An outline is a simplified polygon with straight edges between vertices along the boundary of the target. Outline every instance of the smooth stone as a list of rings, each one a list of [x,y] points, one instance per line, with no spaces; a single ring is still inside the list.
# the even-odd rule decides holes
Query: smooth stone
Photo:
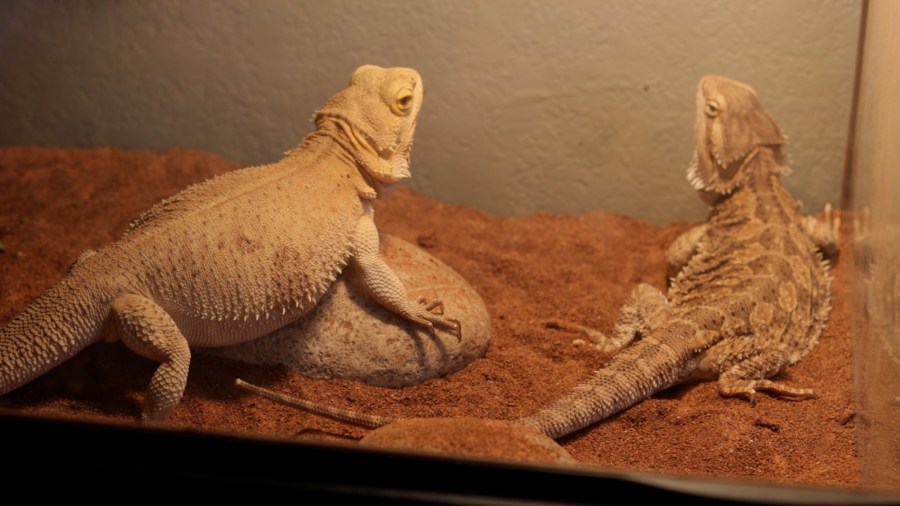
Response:
[[[573,456],[551,438],[523,425],[509,421],[462,417],[458,418],[418,418],[402,419],[374,430],[361,439],[359,443],[365,446],[404,451],[424,452],[473,458],[533,463],[571,465],[577,463]]]
[[[300,320],[260,339],[239,345],[207,350],[214,354],[250,363],[267,365],[284,364],[313,379],[355,379],[372,385],[398,388],[412,385],[459,370],[486,353],[490,339],[490,319],[483,301],[473,287],[451,268],[414,245],[388,234],[381,234],[381,253],[407,289],[410,297],[424,296],[430,301],[440,297],[444,305],[444,315],[461,322],[462,338],[438,328],[435,335],[384,308],[371,298],[352,263],[348,265],[316,307]]]

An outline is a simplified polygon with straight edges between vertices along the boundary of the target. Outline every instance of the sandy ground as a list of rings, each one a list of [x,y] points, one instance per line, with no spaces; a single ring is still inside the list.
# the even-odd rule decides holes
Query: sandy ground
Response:
[[[658,226],[618,214],[599,211],[583,215],[533,214],[520,217],[497,217],[465,206],[447,205],[399,188],[377,205],[379,228],[418,245],[462,274],[480,292],[492,316],[493,340],[487,355],[456,374],[398,391],[346,381],[313,381],[283,368],[266,368],[195,354],[185,397],[168,422],[172,427],[346,441],[360,438],[369,431],[325,420],[237,391],[232,384],[236,377],[333,405],[398,417],[470,417],[509,419],[528,414],[573,387],[606,359],[597,352],[572,344],[577,335],[548,327],[547,320],[566,319],[610,331],[621,303],[639,281],[665,287],[664,249],[691,223]],[[834,309],[823,337],[809,355],[778,378],[817,391],[819,398],[795,403],[760,394],[755,402],[720,398],[712,382],[679,386],[657,395],[612,418],[558,441],[583,465],[611,469],[721,477],[829,487],[855,487],[859,484],[848,304],[849,261],[841,257],[833,268]],[[119,237],[133,218],[153,204],[189,184],[236,167],[212,155],[193,151],[141,152],[0,147],[0,293],[0,325],[60,278],[81,250],[100,247]],[[0,398],[0,407],[39,416],[60,416],[135,423],[154,364],[128,351],[121,343],[99,343],[33,382]],[[496,440],[484,437],[483,446],[496,445]],[[691,191],[687,183],[677,191]]]

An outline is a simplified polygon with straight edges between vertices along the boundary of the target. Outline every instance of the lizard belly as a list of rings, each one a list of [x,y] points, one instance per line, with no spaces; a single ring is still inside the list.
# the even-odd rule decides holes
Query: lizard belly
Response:
[[[255,317],[237,321],[231,320],[211,320],[200,318],[174,310],[169,313],[191,347],[213,347],[228,346],[254,340],[259,338],[293,322],[302,317],[308,310],[301,311],[289,311],[284,314],[271,315],[267,318],[261,315],[258,321]]]

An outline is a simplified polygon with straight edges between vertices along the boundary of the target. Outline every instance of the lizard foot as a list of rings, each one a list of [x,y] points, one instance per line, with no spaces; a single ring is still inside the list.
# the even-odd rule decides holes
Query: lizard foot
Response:
[[[807,234],[827,258],[832,258],[837,255],[839,250],[841,218],[835,213],[831,204],[827,203],[823,210],[824,217],[821,221],[813,216],[806,216],[803,222],[803,226]]]
[[[462,338],[461,323],[457,320],[443,317],[443,302],[439,299],[435,299],[429,302],[425,297],[419,296],[416,301],[421,307],[417,314],[410,319],[426,328],[435,337],[436,333],[435,327],[447,329],[457,337],[460,342]]]
[[[439,299],[435,299],[430,302],[423,296],[419,296],[416,301],[420,305],[424,306],[425,310],[433,313],[442,315],[444,310],[443,301]]]
[[[816,398],[817,396],[812,389],[800,388],[793,387],[769,380],[737,380],[724,383],[720,381],[719,388],[720,395],[728,397],[738,396],[753,402],[757,391],[764,391],[771,392],[778,395],[799,400]]]
[[[457,337],[459,343],[462,339],[461,323],[456,319],[446,318],[434,316],[434,318],[429,318],[430,325],[428,326],[432,335],[435,335],[435,326],[449,330],[453,334]]]
[[[556,319],[545,321],[544,325],[547,328],[583,334],[587,336],[590,342],[585,341],[582,339],[575,339],[572,344],[579,345],[589,345],[604,354],[613,354],[619,351],[622,347],[619,342],[610,338],[603,333],[595,329],[582,325],[567,321]]]

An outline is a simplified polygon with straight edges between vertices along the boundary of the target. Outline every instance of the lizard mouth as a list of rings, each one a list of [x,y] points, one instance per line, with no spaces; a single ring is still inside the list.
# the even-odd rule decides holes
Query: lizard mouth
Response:
[[[741,167],[756,155],[755,147],[742,156],[728,163],[722,163],[717,155],[713,155],[713,160],[701,160],[701,154],[695,151],[688,170],[687,176],[690,183],[696,190],[709,191],[721,194],[729,194],[739,185],[735,179]]]
[[[375,155],[385,161],[390,161],[394,156],[395,150],[388,148],[380,147],[375,139],[370,135],[350,125],[349,129],[357,144],[364,147],[369,152]]]
[[[778,145],[761,143],[750,147],[743,153],[731,160],[725,160],[714,150],[704,153],[695,150],[687,172],[687,178],[694,189],[699,191],[721,195],[729,195],[745,183],[747,176],[745,168],[754,162],[767,148],[773,151],[775,157],[780,161],[780,156],[777,152]],[[782,175],[787,173],[788,169],[779,164],[775,173]]]

